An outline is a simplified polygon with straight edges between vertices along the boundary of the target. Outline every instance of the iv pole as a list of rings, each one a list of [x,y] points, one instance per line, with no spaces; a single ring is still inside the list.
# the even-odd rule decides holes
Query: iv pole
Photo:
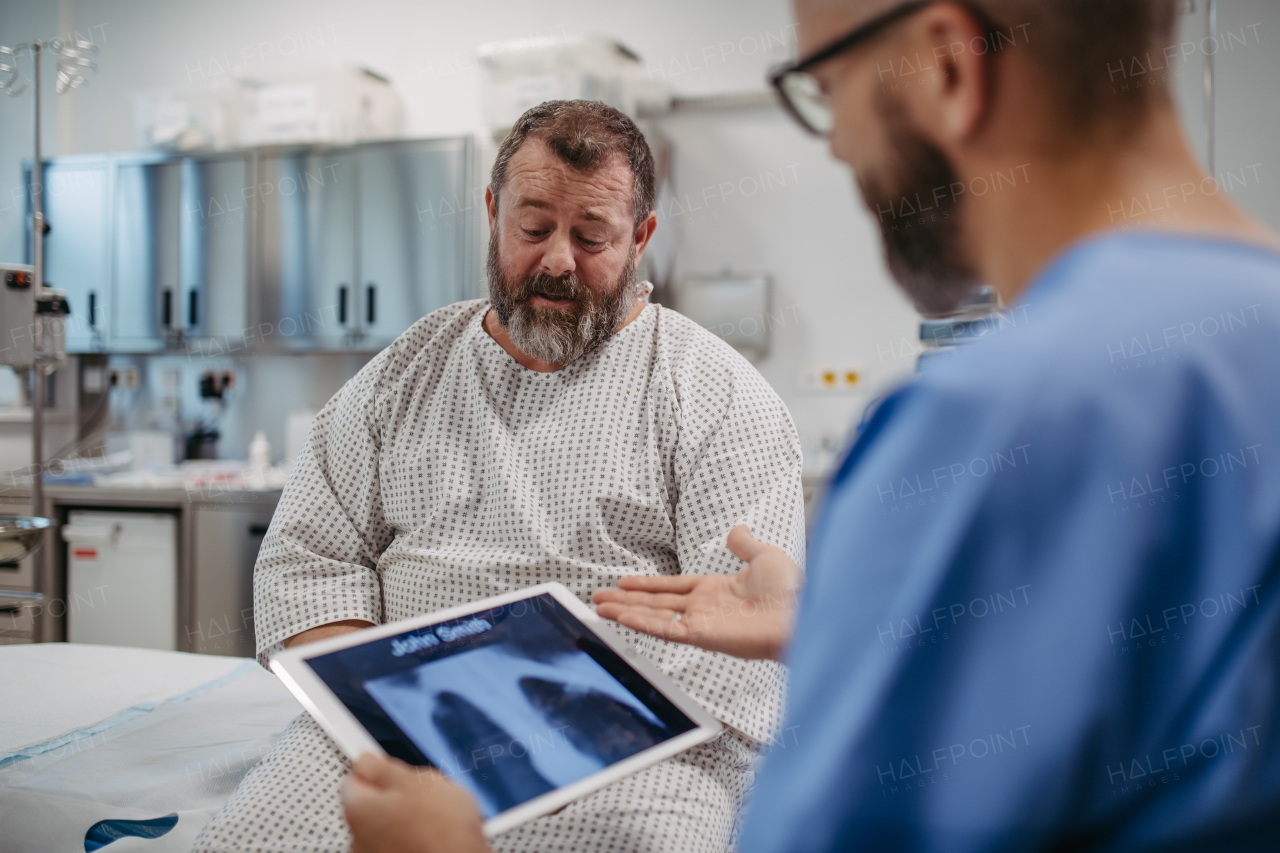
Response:
[[[31,192],[33,216],[32,227],[33,288],[38,297],[44,285],[43,266],[45,221],[43,211],[43,169],[41,148],[40,67],[41,42],[37,40],[31,46],[34,82],[32,95],[34,132],[34,151]],[[46,390],[43,357],[43,323],[37,315],[32,325],[32,337],[35,356],[33,367],[32,416],[32,464],[33,470],[31,498],[33,503],[32,516],[40,517],[44,516],[43,495],[43,412]]]
[[[33,84],[33,160],[30,192],[32,205],[32,235],[33,289],[38,303],[44,287],[44,243],[46,224],[43,209],[44,184],[41,145],[41,53],[46,45],[40,39],[14,48],[0,47],[0,76],[8,74],[10,78],[0,83],[7,95],[16,96],[26,90],[26,80],[20,81],[18,56],[25,50],[31,55]],[[32,324],[32,342],[35,355],[32,370],[32,492],[33,516],[43,516],[43,421],[46,393],[46,363],[49,359],[45,352],[44,324],[38,313]],[[95,70],[97,66],[86,55],[97,51],[97,47],[91,42],[80,39],[52,39],[48,48],[58,59],[58,72],[55,90],[58,95],[84,84],[85,78],[82,69]],[[6,62],[6,57],[12,58],[12,63]]]

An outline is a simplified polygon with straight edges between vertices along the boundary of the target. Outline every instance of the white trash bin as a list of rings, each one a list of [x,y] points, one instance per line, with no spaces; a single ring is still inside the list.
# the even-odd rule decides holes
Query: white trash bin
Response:
[[[171,650],[177,650],[177,555],[176,516],[166,514],[72,511],[60,533],[67,544],[67,638],[70,642]]]

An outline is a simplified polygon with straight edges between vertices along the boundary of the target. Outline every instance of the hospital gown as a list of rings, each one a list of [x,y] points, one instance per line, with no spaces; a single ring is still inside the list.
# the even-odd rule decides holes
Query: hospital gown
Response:
[[[676,312],[652,304],[602,346],[560,371],[540,374],[520,366],[481,328],[488,302],[459,303],[427,315],[358,373],[319,414],[263,543],[255,574],[255,618],[260,661],[265,662],[287,637],[338,620],[395,621],[549,581],[561,582],[585,602],[626,574],[735,573],[743,566],[725,547],[726,533],[739,522],[804,563],[804,524],[799,442],[788,412],[761,376],[724,342]],[[717,740],[647,769],[494,840],[498,850],[724,850],[732,838],[757,743],[771,740],[781,719],[784,672],[776,663],[743,661],[630,633],[637,647],[731,730]],[[337,795],[349,763],[308,716],[296,720],[273,753],[254,769],[197,842],[196,850],[345,850],[350,843]]]
[[[950,354],[880,406],[835,478],[811,548],[809,576],[793,645],[791,706],[780,743],[761,768],[742,835],[746,853],[861,850],[944,851],[1082,850],[1111,851],[1275,850],[1280,843],[1280,280],[1280,255],[1231,241],[1135,233],[1087,240],[1053,261],[1003,321],[1003,330]]]

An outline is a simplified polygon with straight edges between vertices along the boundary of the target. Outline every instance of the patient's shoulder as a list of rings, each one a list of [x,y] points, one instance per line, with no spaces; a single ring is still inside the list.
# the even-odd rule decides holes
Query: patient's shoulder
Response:
[[[398,356],[411,361],[424,351],[444,351],[449,349],[464,333],[470,323],[477,315],[485,312],[489,306],[488,299],[474,299],[451,304],[431,312],[418,320],[396,339],[388,349]]]
[[[658,305],[657,330],[660,343],[674,371],[678,372],[716,370],[731,373],[746,372],[758,375],[755,370],[742,355],[718,335],[675,310]]]
[[[419,319],[388,346],[376,355],[344,386],[337,397],[365,409],[369,400],[382,401],[413,375],[424,374],[424,364],[437,357],[442,361],[464,333],[471,320],[489,307],[487,300],[479,299],[455,303],[436,310]],[[376,404],[370,411],[377,410]]]
[[[476,299],[454,303],[431,312],[418,320],[397,338],[393,343],[380,353],[376,360],[380,361],[379,377],[388,384],[393,384],[422,362],[424,358],[430,359],[434,356],[446,356],[462,336],[473,319],[488,308],[488,299]]]
[[[685,405],[695,396],[702,405],[727,405],[733,402],[752,401],[760,405],[785,411],[781,400],[757,370],[742,354],[713,332],[674,310],[660,306],[657,323],[659,345],[681,404]]]

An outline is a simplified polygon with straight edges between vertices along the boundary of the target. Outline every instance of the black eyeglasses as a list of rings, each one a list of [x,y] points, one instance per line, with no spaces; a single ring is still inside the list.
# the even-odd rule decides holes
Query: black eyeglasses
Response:
[[[778,93],[787,111],[807,130],[818,135],[830,134],[833,124],[833,115],[829,100],[816,79],[808,70],[854,47],[890,25],[919,11],[938,0],[918,0],[895,7],[859,26],[849,33],[806,58],[787,64],[771,74],[770,83]]]

